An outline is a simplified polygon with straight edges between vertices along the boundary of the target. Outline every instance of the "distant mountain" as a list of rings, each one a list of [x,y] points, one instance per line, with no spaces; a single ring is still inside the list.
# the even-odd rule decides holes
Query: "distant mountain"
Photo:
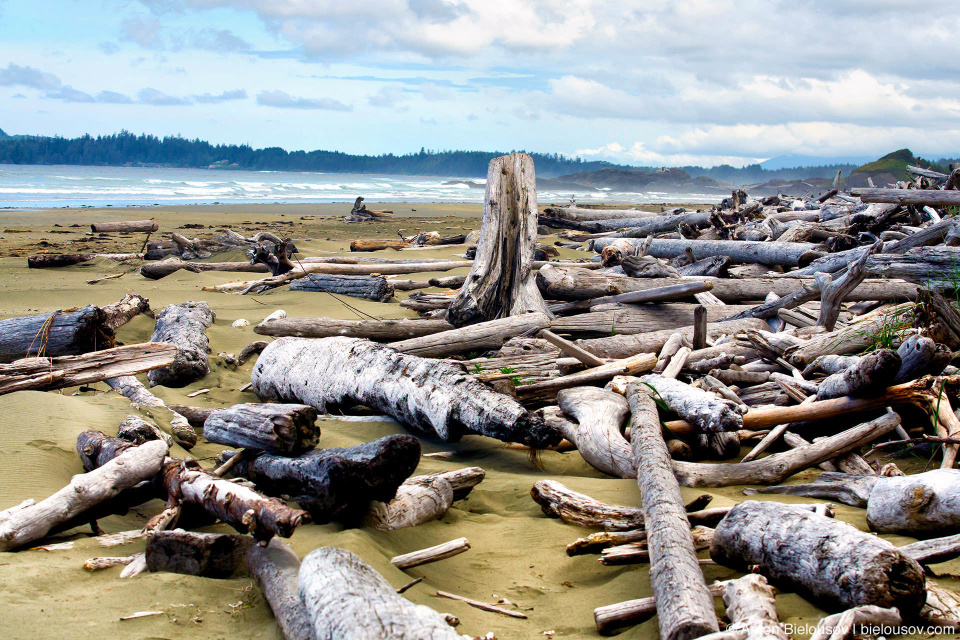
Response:
[[[556,189],[570,188],[609,189],[614,191],[635,193],[642,192],[688,193],[727,193],[730,187],[704,175],[693,179],[684,169],[672,168],[657,169],[651,171],[639,169],[621,169],[608,167],[593,171],[564,175],[554,179],[538,180],[538,187]]]
[[[784,154],[759,163],[759,166],[768,171],[784,169],[840,165],[861,165],[872,160],[872,156],[849,156],[837,157],[815,156],[796,154]]]
[[[900,149],[871,162],[866,163],[854,170],[846,180],[846,186],[855,188],[873,186],[882,188],[903,180],[909,180],[913,177],[906,170],[906,165],[921,166],[946,173],[946,169],[934,163],[915,156],[910,149]]]
[[[0,139],[7,138],[11,137],[7,134],[1,129],[0,130]]]

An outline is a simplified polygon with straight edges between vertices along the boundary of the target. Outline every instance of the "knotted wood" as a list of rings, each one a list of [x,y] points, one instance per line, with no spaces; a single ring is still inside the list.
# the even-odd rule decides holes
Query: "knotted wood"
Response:
[[[577,420],[578,424],[564,423],[571,426],[561,429],[565,438],[574,443],[584,460],[601,472],[619,478],[636,478],[636,468],[629,444],[622,434],[622,426],[629,411],[628,403],[618,394],[594,387],[577,387],[558,391],[557,398],[559,405],[565,414]]]
[[[247,403],[215,411],[204,421],[204,436],[208,441],[229,446],[254,449],[288,455],[295,455],[314,448],[318,441],[321,429],[316,425],[317,411],[311,406],[299,404],[263,404]]]
[[[209,372],[207,354],[210,350],[206,330],[215,322],[215,315],[206,302],[201,301],[169,305],[158,314],[151,342],[164,342],[176,345],[178,349],[177,357],[174,363],[168,367],[151,371],[147,376],[151,386],[162,385],[172,387],[182,387],[202,378]]]
[[[8,362],[33,356],[53,357],[82,354],[100,349],[106,349],[114,346],[114,333],[108,324],[102,310],[94,305],[89,305],[81,309],[62,310],[36,315],[0,320],[0,362]]]

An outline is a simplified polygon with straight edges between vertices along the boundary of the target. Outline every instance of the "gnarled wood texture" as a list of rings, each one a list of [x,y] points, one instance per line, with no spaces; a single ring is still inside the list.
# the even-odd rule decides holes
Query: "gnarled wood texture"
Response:
[[[53,357],[82,354],[99,349],[106,349],[114,346],[114,332],[107,324],[102,310],[93,304],[81,309],[61,310],[37,315],[11,318],[0,320],[0,362],[8,362],[33,356]]]
[[[312,623],[300,598],[298,587],[298,575],[300,568],[300,561],[296,554],[288,545],[277,538],[272,538],[266,547],[254,545],[249,548],[246,557],[246,567],[259,586],[273,613],[281,632],[286,640],[314,640],[315,636]]]
[[[576,445],[582,457],[595,468],[605,474],[622,478],[636,478],[636,468],[630,446],[622,434],[622,426],[630,409],[623,397],[616,393],[593,387],[577,387],[558,391],[557,398],[559,405],[565,414],[577,420],[578,424],[568,423],[573,429],[561,429],[565,437]]]
[[[215,411],[204,422],[204,436],[208,441],[229,446],[248,448],[289,455],[295,455],[314,448],[319,440],[320,430],[316,424],[317,410],[311,406],[299,404],[263,404],[247,403]]]
[[[169,305],[157,315],[156,326],[150,342],[163,342],[176,345],[178,349],[177,357],[174,363],[168,367],[151,371],[147,376],[151,386],[160,385],[172,387],[182,387],[204,377],[210,371],[207,356],[209,349],[209,342],[205,330],[215,322],[215,315],[205,301]]]

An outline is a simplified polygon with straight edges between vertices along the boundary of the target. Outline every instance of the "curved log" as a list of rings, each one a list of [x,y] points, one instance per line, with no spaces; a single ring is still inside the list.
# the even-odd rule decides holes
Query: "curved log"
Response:
[[[370,640],[374,638],[386,640],[461,640],[460,634],[453,630],[441,615],[428,607],[413,604],[398,594],[381,575],[355,555],[343,549],[324,547],[311,552],[304,559],[299,572],[299,589],[301,600],[313,625],[315,640]]]
[[[623,397],[616,393],[593,387],[578,387],[559,391],[557,397],[559,405],[565,414],[577,420],[578,424],[571,429],[561,429],[564,437],[574,443],[583,458],[593,467],[605,474],[622,478],[636,478],[636,467],[629,444],[622,434],[622,426],[630,409]]]
[[[215,315],[206,302],[201,301],[169,305],[158,314],[151,342],[162,342],[174,344],[178,349],[178,354],[174,363],[166,368],[153,370],[147,374],[151,386],[161,385],[172,387],[182,387],[202,378],[209,372],[207,354],[210,349],[206,331],[215,321]]]
[[[396,496],[388,502],[373,502],[364,520],[364,525],[383,531],[390,531],[417,525],[440,517],[448,511],[453,501],[453,487],[441,474],[408,479],[397,489]]]
[[[309,404],[325,414],[329,407],[352,403],[360,403],[387,414],[415,430],[437,435],[445,441],[458,441],[465,433],[475,433],[541,448],[559,443],[561,437],[558,431],[544,424],[542,419],[527,411],[515,400],[496,392],[467,374],[461,368],[450,362],[426,359],[400,353],[388,347],[357,339],[336,337],[315,340],[295,338],[282,338],[270,344],[259,357],[252,373],[253,388],[261,398]]]
[[[923,570],[918,563],[900,552],[890,543],[846,524],[793,506],[770,502],[745,501],[734,507],[716,528],[710,554],[714,561],[738,570],[746,570],[751,565],[759,565],[761,573],[810,597],[830,610],[867,605],[898,608],[906,619],[919,613],[926,599]]]
[[[320,430],[316,423],[318,413],[313,407],[299,404],[259,404],[249,403],[215,411],[205,419],[203,435],[208,441],[229,446],[249,448],[288,455],[294,455],[314,448],[319,440]]]

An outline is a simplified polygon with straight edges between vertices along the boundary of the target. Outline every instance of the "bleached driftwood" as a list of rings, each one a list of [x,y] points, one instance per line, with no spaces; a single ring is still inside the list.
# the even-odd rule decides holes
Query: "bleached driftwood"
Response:
[[[106,305],[101,309],[104,316],[104,321],[107,326],[114,330],[128,322],[138,315],[144,314],[150,317],[155,317],[149,305],[149,300],[137,294],[126,294],[120,301]]]
[[[379,342],[393,342],[430,335],[444,331],[453,330],[453,326],[443,319],[350,320],[341,320],[326,318],[285,318],[261,322],[253,328],[254,332],[263,335],[282,337],[287,336],[317,338],[339,336],[370,339]]]
[[[117,391],[130,400],[132,404],[149,407],[166,407],[165,403],[151,392],[132,375],[127,374],[119,375],[113,374],[105,380],[109,386]],[[173,409],[170,409],[171,417],[169,424],[171,433],[180,445],[187,449],[193,448],[197,441],[197,436],[188,419]],[[164,345],[170,352],[170,363],[176,358],[175,347],[171,345]],[[146,343],[150,345],[154,343]]]
[[[0,551],[9,551],[42,538],[54,527],[107,500],[116,496],[122,491],[157,475],[168,449],[166,443],[156,440],[127,450],[97,469],[73,476],[69,485],[39,503],[28,500],[15,507],[0,512]]]
[[[859,358],[855,363],[842,371],[830,375],[819,384],[816,397],[818,401],[847,396],[873,396],[892,385],[901,367],[901,358],[891,349],[879,349]]]
[[[440,358],[464,352],[500,348],[509,338],[532,331],[548,327],[552,321],[546,314],[537,312],[511,316],[470,325],[459,328],[395,342],[390,346],[399,351],[421,357]]]
[[[906,618],[917,615],[926,600],[923,569],[918,563],[900,552],[892,544],[841,522],[789,505],[771,502],[746,501],[736,505],[716,528],[710,554],[713,561],[743,571],[751,565],[759,565],[760,573],[833,609],[871,604],[882,607],[897,607]]]
[[[789,640],[789,636],[780,624],[775,601],[775,592],[762,575],[750,574],[740,578],[728,581],[724,587],[723,599],[727,609],[727,616],[731,624],[727,627],[727,631],[745,630],[747,640]]]
[[[398,594],[382,576],[351,552],[333,547],[324,547],[307,554],[299,570],[299,588],[300,596],[313,627],[315,640],[366,640],[377,638],[396,640],[461,640],[459,634],[451,628],[440,614],[425,606],[413,604]]]
[[[391,559],[391,564],[402,570],[445,559],[463,553],[471,548],[467,538],[462,537],[436,546],[396,556]]]
[[[706,587],[698,562],[679,487],[671,469],[669,456],[661,431],[657,409],[648,387],[635,384],[627,387],[627,398],[632,415],[631,424],[633,463],[636,468],[651,564],[650,578],[658,608],[660,636],[672,640],[695,637],[718,631],[718,625],[711,597]]]
[[[389,531],[417,525],[440,517],[448,511],[453,501],[453,489],[450,483],[441,475],[412,477],[398,487],[395,497],[388,502],[373,502],[364,520],[364,525],[383,531]]]
[[[737,404],[686,384],[677,380],[654,374],[641,376],[640,382],[654,388],[657,397],[670,409],[705,432],[736,431],[743,428],[743,412]]]
[[[249,448],[288,455],[295,455],[314,448],[318,442],[320,431],[316,424],[317,412],[314,407],[298,404],[265,404],[247,403],[215,411],[204,421],[204,437],[210,442],[229,446]]]
[[[623,478],[636,477],[636,468],[629,444],[623,436],[621,427],[629,411],[628,403],[618,394],[593,387],[578,387],[559,391],[557,395],[558,403],[563,412],[577,421],[576,425],[569,423],[574,429],[561,429],[564,437],[574,443],[583,458],[596,469],[608,475]]]
[[[536,285],[532,267],[537,234],[537,203],[533,159],[524,152],[492,159],[489,164],[481,225],[476,255],[465,283],[448,309],[446,318],[457,327],[474,323],[530,313],[548,313],[546,305]]]
[[[315,340],[294,338],[281,338],[268,346],[258,359],[252,374],[253,388],[261,398],[309,404],[325,414],[329,407],[351,403],[360,403],[387,414],[413,429],[434,434],[447,441],[456,441],[466,433],[476,433],[540,448],[556,444],[562,439],[556,430],[545,425],[541,419],[525,410],[517,401],[496,392],[476,380],[452,363],[402,354],[389,347],[351,338],[328,338]]]
[[[270,606],[281,632],[286,640],[314,640],[315,636],[312,623],[300,598],[298,587],[298,575],[300,568],[300,562],[296,554],[288,545],[277,538],[272,538],[267,546],[252,545],[246,553],[246,566],[248,571],[255,579]]]
[[[215,315],[207,303],[201,301],[170,305],[158,314],[155,329],[150,342],[164,342],[176,345],[179,350],[175,362],[167,368],[153,370],[148,375],[151,386],[160,385],[175,387],[181,387],[204,377],[209,371],[207,356],[209,349],[209,342],[205,330],[215,322]]]

